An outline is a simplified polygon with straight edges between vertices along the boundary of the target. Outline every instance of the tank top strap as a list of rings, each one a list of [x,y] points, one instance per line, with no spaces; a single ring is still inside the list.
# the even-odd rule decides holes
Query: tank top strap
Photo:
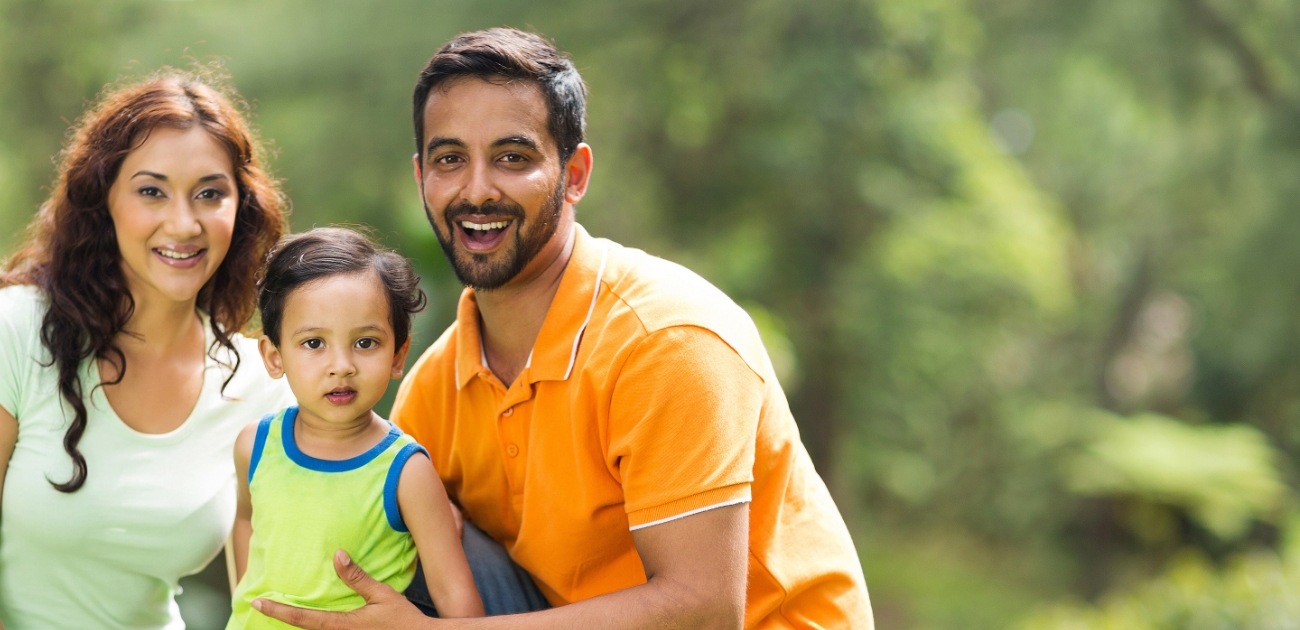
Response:
[[[297,406],[286,408],[276,412],[266,414],[258,423],[253,446],[251,452],[247,478],[247,482],[251,486],[255,472],[269,443],[273,450],[283,450],[277,445],[281,444],[280,437],[284,424],[283,418],[291,412],[296,416]]]

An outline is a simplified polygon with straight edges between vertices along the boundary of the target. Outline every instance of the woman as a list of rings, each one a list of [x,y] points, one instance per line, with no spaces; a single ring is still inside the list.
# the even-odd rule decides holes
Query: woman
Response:
[[[257,343],[239,334],[253,315],[257,269],[284,229],[285,199],[260,164],[257,144],[235,102],[202,76],[165,69],[147,80],[109,92],[81,120],[63,150],[53,190],[28,229],[27,241],[0,268],[0,517],[0,626],[13,630],[32,628],[183,628],[174,598],[179,577],[197,572],[213,559],[228,536],[234,513],[233,442],[240,429],[264,410],[293,403],[289,389],[256,365]]]

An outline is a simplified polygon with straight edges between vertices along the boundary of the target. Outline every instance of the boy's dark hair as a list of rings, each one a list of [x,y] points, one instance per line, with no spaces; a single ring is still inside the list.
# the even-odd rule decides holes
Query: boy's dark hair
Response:
[[[511,28],[502,27],[458,35],[438,50],[420,73],[413,95],[415,139],[421,164],[424,150],[424,113],[429,94],[433,88],[455,77],[472,76],[490,80],[503,78],[534,81],[541,87],[548,108],[548,129],[559,148],[561,163],[565,162],[585,139],[585,112],[586,86],[570,59],[540,35]]]
[[[373,269],[385,288],[390,310],[390,320],[395,336],[396,347],[400,347],[409,338],[413,314],[423,309],[427,303],[426,295],[419,286],[420,279],[407,259],[395,252],[377,247],[368,237],[352,229],[336,227],[322,227],[284,237],[269,254],[259,285],[258,303],[264,333],[278,348],[285,303],[291,292],[304,284],[333,275],[359,273]]]

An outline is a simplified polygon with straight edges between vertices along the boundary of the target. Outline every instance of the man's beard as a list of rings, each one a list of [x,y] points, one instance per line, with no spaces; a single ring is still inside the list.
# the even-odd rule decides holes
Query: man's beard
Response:
[[[491,260],[492,255],[471,253],[456,250],[454,234],[441,232],[425,201],[426,214],[442,249],[459,281],[464,285],[479,290],[490,290],[500,288],[517,276],[530,261],[535,258],[558,230],[565,188],[562,177],[552,194],[544,203],[534,221],[526,221],[523,209],[517,204],[509,202],[488,202],[478,206],[464,201],[447,206],[442,213],[450,232],[461,229],[458,225],[462,217],[474,214],[509,218],[515,226],[513,247],[505,249],[504,256],[495,261]]]

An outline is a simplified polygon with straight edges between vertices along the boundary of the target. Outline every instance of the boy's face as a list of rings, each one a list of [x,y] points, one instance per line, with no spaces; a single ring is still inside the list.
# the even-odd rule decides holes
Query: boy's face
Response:
[[[285,374],[298,403],[300,420],[317,427],[342,428],[371,421],[373,406],[383,397],[390,379],[401,378],[409,342],[397,348],[390,318],[388,297],[379,278],[371,271],[323,277],[293,289],[285,300],[280,332],[281,344],[278,348],[264,334],[258,345],[268,372],[275,379]]]

